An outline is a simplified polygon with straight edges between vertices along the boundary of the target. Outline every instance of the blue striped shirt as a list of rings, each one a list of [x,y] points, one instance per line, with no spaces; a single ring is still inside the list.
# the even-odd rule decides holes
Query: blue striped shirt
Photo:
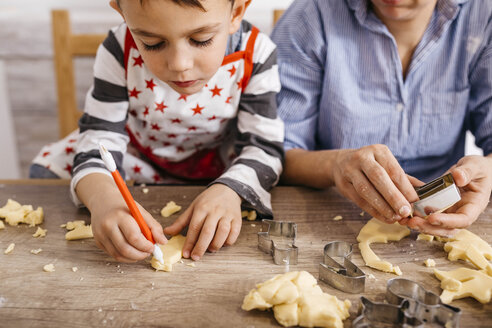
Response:
[[[482,147],[485,156],[492,152],[492,0],[439,0],[426,30],[414,53],[405,80],[395,40],[386,27],[371,10],[369,0],[296,0],[279,21],[272,36],[278,47],[278,56],[282,90],[278,96],[279,114],[285,121],[286,133],[285,149],[300,148],[309,150],[357,148],[372,144],[386,144],[407,173],[426,181],[438,176],[464,156],[465,133],[468,129],[474,134],[477,146]]]

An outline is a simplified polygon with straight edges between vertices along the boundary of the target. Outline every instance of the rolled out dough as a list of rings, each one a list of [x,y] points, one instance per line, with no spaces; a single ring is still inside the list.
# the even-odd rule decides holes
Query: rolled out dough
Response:
[[[377,219],[373,218],[361,229],[357,238],[362,256],[367,266],[386,272],[393,273],[401,276],[402,273],[398,266],[394,266],[389,262],[381,260],[373,251],[370,247],[370,244],[375,243],[386,243],[389,241],[398,241],[410,234],[410,230],[406,227],[402,226],[398,223],[391,224],[387,224]]]
[[[160,263],[158,260],[153,257],[151,260],[151,266],[158,271],[172,271],[174,264],[179,261],[182,257],[182,252],[184,244],[186,238],[181,235],[176,235],[169,240],[167,244],[158,246],[162,249],[164,264]]]
[[[479,269],[484,270],[489,264],[488,260],[492,260],[492,247],[485,241],[473,233],[465,229],[462,229],[456,233],[453,237],[449,238],[449,241],[444,245],[444,249],[448,254],[448,259],[451,261],[455,261],[460,259],[465,261],[469,261]]]
[[[458,269],[446,272],[447,271],[440,271],[435,269],[434,272],[436,276],[441,282],[441,287],[443,291],[440,297],[443,303],[450,303],[454,300],[466,297],[472,297],[484,304],[490,302],[492,291],[492,277],[487,274],[485,270],[480,270],[482,271],[466,268],[458,268]]]
[[[68,240],[77,240],[82,239],[93,238],[93,233],[91,227],[91,225],[85,225],[85,221],[81,220],[75,220],[77,221],[73,221],[67,222],[65,228],[70,231],[66,233],[65,237],[67,241]]]

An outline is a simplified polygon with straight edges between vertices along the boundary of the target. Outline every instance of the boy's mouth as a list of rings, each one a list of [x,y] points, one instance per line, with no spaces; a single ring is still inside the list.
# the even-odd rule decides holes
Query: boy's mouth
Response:
[[[173,81],[171,82],[177,86],[177,87],[184,88],[189,87],[193,85],[198,81],[196,80],[191,80],[187,81]]]

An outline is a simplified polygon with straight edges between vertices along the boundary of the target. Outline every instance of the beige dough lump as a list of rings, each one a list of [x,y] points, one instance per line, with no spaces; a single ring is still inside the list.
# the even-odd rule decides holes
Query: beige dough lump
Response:
[[[245,210],[241,212],[241,216],[242,218],[246,218],[248,221],[252,221],[256,220],[257,216],[257,214],[255,210],[249,211]]]
[[[432,242],[434,240],[434,236],[432,235],[430,235],[421,233],[417,236],[417,240],[420,240]]]
[[[0,221],[0,230],[4,229],[5,227],[4,223],[2,222],[4,221]]]
[[[279,323],[285,327],[291,326],[314,327],[328,327],[343,328],[343,320],[349,317],[349,309],[351,305],[350,300],[340,301],[334,296],[324,293],[318,285],[316,279],[309,273],[305,271],[295,271],[276,276],[263,283],[259,284],[246,295],[243,301],[242,309],[247,311],[255,309],[265,310],[273,307],[274,316]]]
[[[182,258],[182,252],[184,244],[186,238],[181,235],[176,235],[171,238],[165,245],[159,245],[162,251],[163,255],[163,264],[153,257],[151,261],[151,266],[158,271],[168,271],[166,272],[172,271],[173,265],[177,262]]]
[[[47,232],[47,229],[43,229],[40,227],[38,227],[36,231],[32,236],[36,238],[39,237],[45,237]]]
[[[85,221],[81,220],[77,220],[75,221],[71,221],[66,223],[65,228],[70,231],[66,233],[65,237],[67,241],[68,240],[76,240],[89,238],[93,238],[93,234],[92,232],[91,225],[85,225]]]
[[[490,266],[488,260],[492,260],[492,247],[485,241],[478,236],[465,229],[462,229],[449,239],[444,246],[444,250],[448,253],[448,259],[451,261],[462,260],[470,262],[478,268],[483,270]]]
[[[449,272],[444,271],[434,270],[435,275],[441,282],[441,287],[443,291],[440,297],[443,303],[450,303],[454,300],[466,297],[472,297],[484,304],[490,302],[492,291],[492,276],[488,274],[485,270],[477,270],[466,268],[459,268]]]
[[[360,231],[357,239],[362,256],[367,266],[386,272],[394,273],[400,276],[402,273],[398,266],[394,266],[389,262],[381,260],[373,251],[370,247],[370,243],[386,243],[389,241],[398,241],[410,234],[410,230],[406,227],[402,226],[398,223],[391,224],[387,224],[379,220],[372,218]]]
[[[161,212],[161,216],[166,217],[168,217],[177,212],[181,210],[182,207],[178,205],[173,201],[169,201],[164,208],[162,208]]]
[[[15,226],[21,223],[29,224],[29,226],[33,226],[43,223],[44,215],[42,207],[39,207],[34,211],[32,205],[23,205],[11,199],[9,199],[4,207],[0,208],[0,218],[4,218],[7,223],[12,226]]]

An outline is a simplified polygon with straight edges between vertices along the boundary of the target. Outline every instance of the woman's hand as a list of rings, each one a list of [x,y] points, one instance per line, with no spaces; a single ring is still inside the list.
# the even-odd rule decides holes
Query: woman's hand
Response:
[[[418,200],[418,196],[412,184],[419,184],[418,180],[407,176],[387,146],[383,145],[371,145],[357,149],[338,150],[332,169],[332,179],[340,192],[374,217],[391,224],[411,214],[411,203]]]
[[[242,225],[241,210],[241,199],[237,193],[225,185],[221,184],[214,184],[201,193],[171,226],[165,228],[164,233],[172,235],[176,235],[189,224],[186,240],[183,249],[183,255],[186,259],[190,257],[194,260],[199,260],[207,250],[214,252],[218,250],[224,245],[232,245],[236,240],[238,236]]]
[[[418,217],[402,220],[401,223],[407,225],[411,228],[428,234],[444,236],[449,236],[453,235],[456,229],[465,228],[472,224],[485,209],[490,199],[492,188],[492,155],[487,157],[479,156],[467,156],[462,158],[448,171],[452,174],[456,184],[460,188],[461,196],[461,200],[443,213],[435,213],[431,214],[425,219]]]

